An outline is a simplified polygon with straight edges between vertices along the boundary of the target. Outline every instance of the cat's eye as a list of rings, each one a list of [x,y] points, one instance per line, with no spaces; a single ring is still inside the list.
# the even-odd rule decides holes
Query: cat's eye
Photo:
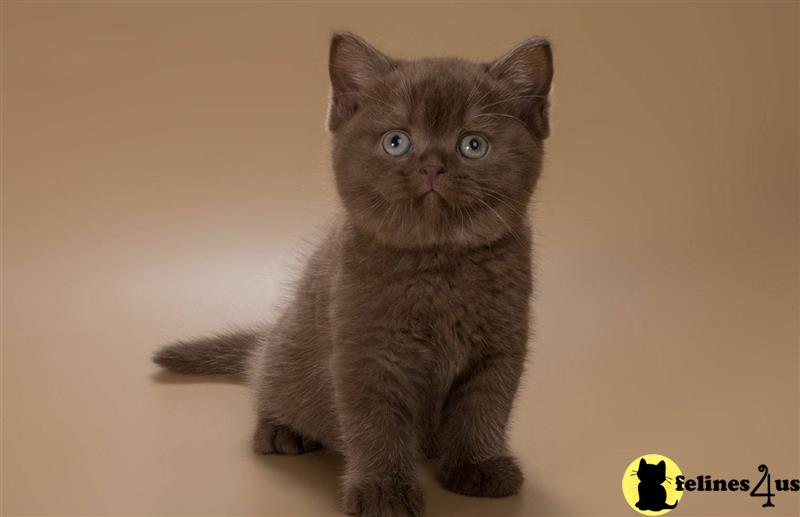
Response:
[[[404,131],[400,130],[391,130],[384,134],[381,141],[381,145],[385,153],[396,158],[397,157],[405,154],[410,151],[412,144],[410,135]]]
[[[489,143],[485,138],[479,135],[469,134],[462,137],[458,145],[458,152],[467,159],[480,159],[486,156],[489,150]]]

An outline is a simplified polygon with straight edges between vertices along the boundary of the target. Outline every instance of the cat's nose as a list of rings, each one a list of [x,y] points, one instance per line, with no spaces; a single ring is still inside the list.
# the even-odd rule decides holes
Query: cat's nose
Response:
[[[420,173],[428,177],[429,181],[433,181],[440,175],[445,173],[445,167],[441,164],[428,164],[430,165],[425,165],[420,169]]]

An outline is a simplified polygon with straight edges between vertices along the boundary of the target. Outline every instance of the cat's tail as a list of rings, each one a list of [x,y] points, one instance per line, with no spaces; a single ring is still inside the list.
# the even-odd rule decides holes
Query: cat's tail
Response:
[[[236,331],[193,340],[181,341],[165,346],[153,355],[152,361],[168,370],[178,373],[193,374],[217,374],[241,376],[246,375],[248,360],[253,351],[257,348],[259,341],[258,333],[250,331]]]
[[[675,503],[671,505],[665,502],[662,506],[663,509],[674,509],[678,504],[677,500]]]

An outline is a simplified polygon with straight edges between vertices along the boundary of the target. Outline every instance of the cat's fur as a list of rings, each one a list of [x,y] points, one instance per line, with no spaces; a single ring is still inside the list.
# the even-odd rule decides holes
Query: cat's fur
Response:
[[[506,443],[507,422],[525,361],[531,289],[531,238],[527,218],[529,201],[541,169],[544,139],[548,136],[548,96],[553,70],[549,43],[541,38],[526,41],[498,60],[487,64],[441,58],[410,61],[389,58],[353,34],[337,33],[332,37],[329,67],[333,93],[328,123],[333,136],[333,169],[346,214],[311,256],[291,302],[267,332],[243,332],[170,345],[156,354],[155,362],[177,372],[245,374],[256,390],[259,415],[253,446],[258,453],[297,454],[323,446],[341,451],[346,459],[344,506],[348,513],[366,516],[414,516],[422,514],[424,504],[414,464],[420,456],[436,458],[438,477],[446,488],[465,495],[497,497],[517,493],[524,478]],[[410,153],[399,157],[388,156],[379,146],[383,133],[396,127],[406,131],[414,141]],[[455,151],[460,137],[466,133],[484,134],[492,146],[486,158],[471,161]],[[426,194],[432,176],[438,192]]]

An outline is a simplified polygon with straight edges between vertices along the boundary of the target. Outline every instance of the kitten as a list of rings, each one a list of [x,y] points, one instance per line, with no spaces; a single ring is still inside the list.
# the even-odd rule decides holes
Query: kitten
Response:
[[[531,288],[531,237],[527,219],[529,201],[541,169],[544,140],[549,134],[547,97],[554,71],[549,43],[541,38],[527,40],[493,63],[476,63],[458,59],[399,60],[388,57],[355,35],[337,32],[331,40],[329,65],[332,93],[328,123],[333,139],[333,166],[337,188],[345,209],[343,216],[311,256],[290,303],[273,326],[262,332],[241,332],[170,345],[158,352],[153,361],[170,370],[185,373],[214,373],[246,376],[257,392],[258,422],[253,444],[256,453],[298,454],[325,446],[341,452],[346,459],[343,506],[348,513],[366,516],[418,516],[425,506],[414,464],[419,457],[435,458],[439,480],[448,490],[471,496],[503,497],[517,493],[524,477],[507,444],[506,427],[526,356]]]
[[[661,511],[667,509],[671,509],[677,507],[677,501],[671,505],[666,502],[667,495],[666,490],[662,485],[666,480],[666,464],[663,460],[656,464],[649,464],[641,457],[638,469],[636,473],[640,481],[638,488],[639,500],[636,504],[636,507],[644,511]]]

